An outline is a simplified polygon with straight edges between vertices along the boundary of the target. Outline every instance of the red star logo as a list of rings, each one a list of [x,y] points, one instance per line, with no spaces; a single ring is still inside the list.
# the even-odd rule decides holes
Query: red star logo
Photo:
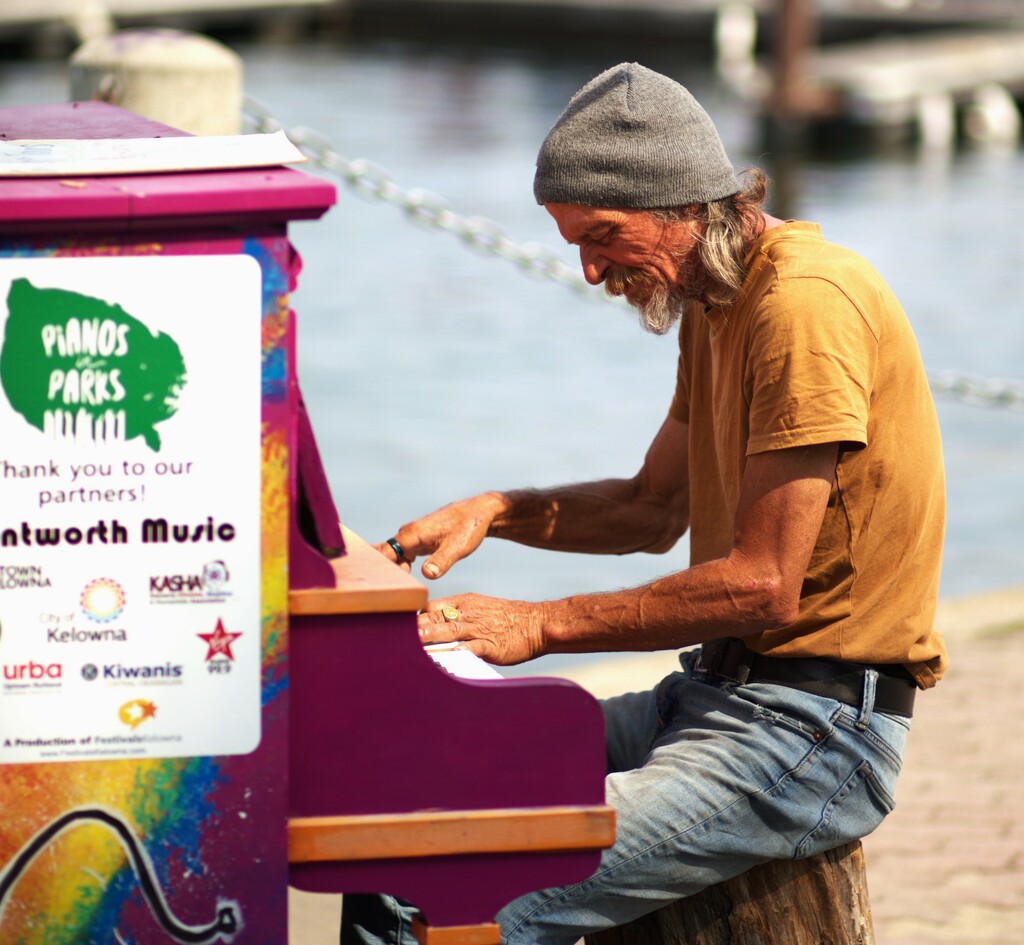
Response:
[[[231,661],[235,660],[230,645],[243,634],[239,633],[231,633],[226,631],[223,626],[222,620],[218,618],[214,633],[196,634],[210,646],[204,661],[209,661],[215,657],[222,656]]]

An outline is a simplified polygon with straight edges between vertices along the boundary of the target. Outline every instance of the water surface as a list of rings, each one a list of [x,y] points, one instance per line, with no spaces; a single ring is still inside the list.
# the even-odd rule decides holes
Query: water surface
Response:
[[[448,501],[483,490],[633,475],[666,412],[674,381],[674,341],[641,333],[629,311],[523,275],[507,262],[472,252],[451,236],[413,225],[395,207],[361,200],[339,184],[339,203],[322,221],[292,225],[292,237],[306,264],[297,293],[300,377],[342,520],[370,541],[390,536],[400,524]],[[551,55],[511,50],[427,50],[408,45],[339,47],[310,41],[298,47],[242,46],[247,93],[263,102],[287,126],[305,125],[324,133],[347,158],[364,157],[384,167],[400,186],[436,192],[461,214],[490,217],[518,241],[560,246],[553,224],[531,195],[536,147],[572,92],[598,71],[636,53]],[[786,170],[787,215],[821,223],[826,237],[861,252],[882,272],[905,305],[929,369],[1001,378],[1024,377],[1024,273],[1018,228],[1024,160],[1019,149],[964,148],[950,156],[871,154],[840,160],[810,160]],[[949,485],[949,519],[941,593],[959,595],[1022,583],[1024,413],[968,405],[938,398]],[[493,541],[431,588],[435,597],[471,589],[525,600],[634,585],[687,565],[686,541],[664,556],[599,557],[551,554]],[[735,165],[776,167],[759,146],[754,117],[715,77],[706,63],[661,52],[644,62],[683,81],[711,111]],[[0,105],[64,100],[67,87],[62,65],[23,62],[0,64]],[[562,245],[565,261],[577,264],[572,248]],[[552,656],[533,669],[564,664]]]

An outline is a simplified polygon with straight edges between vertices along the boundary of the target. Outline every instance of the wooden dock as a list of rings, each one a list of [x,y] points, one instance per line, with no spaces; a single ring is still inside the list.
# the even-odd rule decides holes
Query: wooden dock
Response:
[[[964,138],[987,143],[1016,144],[1021,136],[1021,103],[1024,99],[1024,25],[1015,28],[946,30],[880,37],[850,43],[813,45],[791,42],[765,58],[733,55],[718,59],[720,72],[739,95],[755,103],[764,115],[769,146],[816,141],[851,141],[848,132],[868,129],[875,140],[913,140],[930,149],[948,149]]]
[[[137,19],[184,15],[207,15],[216,17],[219,13],[234,12],[239,14],[277,8],[326,6],[337,0],[1,0],[0,5],[0,25],[12,28],[98,12],[104,12],[115,18],[122,17]]]
[[[94,36],[120,28],[153,27],[177,27],[201,32],[228,23],[239,23],[249,19],[327,10],[346,0],[0,0],[0,41],[27,45],[45,55],[50,55]]]
[[[941,146],[950,142],[961,129],[969,138],[1015,140],[1021,130],[1018,104],[1024,97],[1024,29],[927,34],[899,38],[895,37],[818,49],[810,58],[809,79],[833,105],[833,114],[841,113],[850,121],[889,130],[915,126],[924,144]]]
[[[579,41],[645,36],[651,41],[701,49],[740,94],[758,103],[770,125],[783,129],[844,125],[869,127],[889,136],[914,134],[929,147],[948,147],[961,136],[987,141],[1017,142],[1021,132],[1020,103],[1024,96],[1024,2],[1018,0],[837,0],[662,0],[0,0],[0,39],[16,30],[63,30],[68,51],[78,42],[115,29],[170,26],[202,32],[232,22],[267,32],[265,24],[292,16],[299,26],[284,27],[291,39],[315,30],[317,18],[332,17],[354,36],[401,30],[423,42],[457,39],[460,31],[470,30],[473,39],[483,38],[489,30],[502,41],[522,30],[540,44],[572,36]],[[830,41],[838,24],[857,24],[870,31],[855,42]]]
[[[0,41],[26,39],[39,29],[69,28],[80,32],[83,25],[111,21],[116,27],[177,26],[203,31],[275,15],[325,14],[354,28],[405,30],[408,35],[432,35],[439,25],[453,33],[463,30],[479,36],[491,29],[498,38],[508,28],[540,36],[545,32],[612,38],[628,35],[710,46],[719,13],[724,7],[747,6],[769,30],[783,0],[0,0]],[[821,38],[827,42],[843,38],[862,37],[880,29],[903,31],[939,26],[1007,22],[1024,17],[1020,0],[830,0],[816,4]]]

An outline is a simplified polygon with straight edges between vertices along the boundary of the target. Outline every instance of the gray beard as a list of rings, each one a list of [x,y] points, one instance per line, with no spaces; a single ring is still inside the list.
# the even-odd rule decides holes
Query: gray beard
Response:
[[[657,335],[665,335],[679,321],[691,301],[684,292],[673,286],[669,288],[660,287],[647,301],[637,306],[640,325],[644,330]]]
[[[666,286],[644,271],[616,265],[606,276],[605,289],[608,294],[614,296],[624,295],[627,286],[638,285],[647,289],[649,297],[643,302],[636,305],[641,326],[645,330],[657,335],[666,334],[680,319],[694,298],[693,292],[685,290],[676,285]],[[691,271],[686,274],[685,285],[698,284],[699,280],[695,278],[696,272]]]

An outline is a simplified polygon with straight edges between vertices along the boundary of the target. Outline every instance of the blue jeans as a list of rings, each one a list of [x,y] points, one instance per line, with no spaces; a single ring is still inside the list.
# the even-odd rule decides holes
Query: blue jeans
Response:
[[[606,779],[606,798],[617,813],[616,839],[589,880],[527,894],[508,904],[497,916],[505,945],[572,945],[583,935],[622,924],[769,860],[810,856],[871,833],[893,806],[893,795],[909,724],[906,718],[874,712],[870,681],[860,710],[830,699],[774,684],[729,685],[693,670],[695,651],[681,656],[682,671],[668,675],[654,691],[624,695],[605,701],[609,773]],[[342,942],[412,944],[406,906],[384,896],[374,906],[387,921],[373,930],[347,907]]]

